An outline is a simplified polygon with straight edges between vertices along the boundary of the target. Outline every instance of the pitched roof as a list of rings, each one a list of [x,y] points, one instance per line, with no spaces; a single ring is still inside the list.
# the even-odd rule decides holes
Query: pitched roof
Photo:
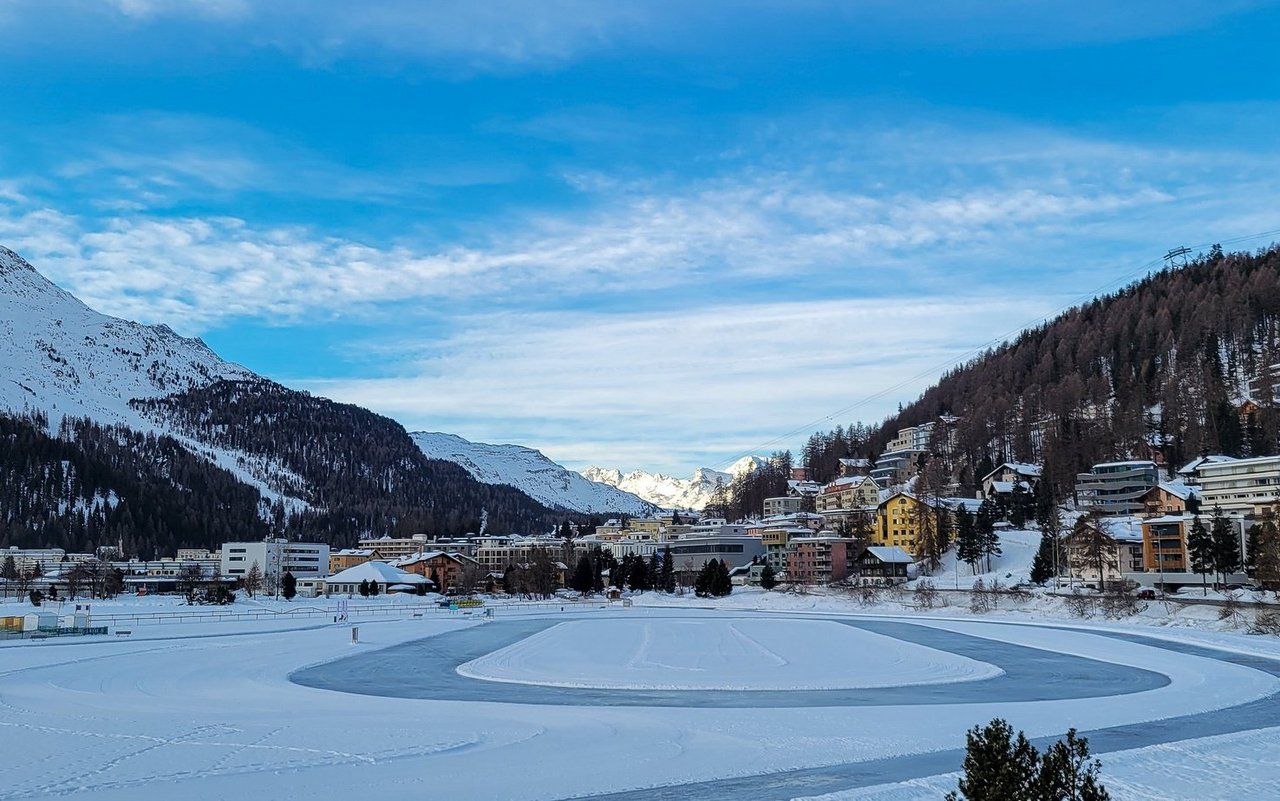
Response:
[[[1180,480],[1160,482],[1159,488],[1185,501],[1193,497],[1199,497],[1199,492],[1197,488],[1190,486]]]
[[[896,546],[870,546],[866,548],[866,552],[872,554],[879,561],[883,563],[914,563],[915,559],[912,555],[901,548]]]
[[[326,583],[359,583],[363,581],[369,581],[381,584],[435,584],[430,579],[416,574],[407,572],[386,563],[377,561],[370,561],[351,567],[325,579]]]
[[[1213,464],[1227,462],[1237,461],[1237,458],[1224,455],[1204,455],[1197,458],[1188,463],[1178,470],[1179,475],[1186,475],[1195,473],[1200,467],[1206,464]]]

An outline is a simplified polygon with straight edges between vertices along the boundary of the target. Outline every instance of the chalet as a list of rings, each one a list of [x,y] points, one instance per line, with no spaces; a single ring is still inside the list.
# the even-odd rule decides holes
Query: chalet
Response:
[[[914,557],[901,548],[889,546],[868,546],[857,559],[859,576],[864,580],[875,579],[881,582],[898,583],[907,581],[910,577],[910,569],[914,562]]]
[[[982,478],[982,498],[1007,498],[1018,490],[1033,495],[1041,479],[1042,469],[1039,465],[1013,462],[1005,462]]]

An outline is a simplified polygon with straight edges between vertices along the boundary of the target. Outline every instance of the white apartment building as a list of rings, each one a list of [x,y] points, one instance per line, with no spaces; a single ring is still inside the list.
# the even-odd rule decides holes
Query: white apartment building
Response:
[[[377,538],[362,538],[358,540],[358,549],[375,549],[382,558],[391,561],[404,558],[429,549],[427,534],[418,534],[411,537],[394,538],[389,535],[384,535]]]
[[[320,543],[295,542],[284,539],[269,539],[255,542],[225,542],[221,549],[220,569],[223,575],[242,579],[250,570],[256,561],[268,586],[288,572],[292,573],[295,578],[322,578],[329,575],[329,545]]]
[[[1251,512],[1255,504],[1273,500],[1280,496],[1280,455],[1199,464],[1196,470],[1199,480],[1202,513],[1209,514],[1216,506],[1225,511]]]

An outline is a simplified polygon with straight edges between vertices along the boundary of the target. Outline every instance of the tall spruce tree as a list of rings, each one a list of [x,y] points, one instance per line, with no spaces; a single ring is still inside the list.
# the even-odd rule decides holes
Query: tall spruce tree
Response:
[[[1215,507],[1210,532],[1213,543],[1213,562],[1215,572],[1219,574],[1222,584],[1227,584],[1229,574],[1240,571],[1242,562],[1238,537],[1235,527],[1219,507]]]
[[[1267,589],[1280,590],[1280,529],[1274,512],[1268,509],[1262,517],[1261,521],[1254,526],[1256,545],[1256,552],[1253,558],[1255,580]]]
[[[977,565],[981,558],[982,550],[974,516],[966,510],[962,508],[956,512],[956,540],[957,558],[970,565],[973,574],[977,575]]]
[[[760,584],[761,588],[767,591],[775,588],[778,584],[776,573],[771,564],[766,563],[761,571],[760,578]]]
[[[660,578],[661,590],[667,593],[671,593],[675,592],[676,586],[676,580],[674,566],[674,559],[669,547],[663,549],[660,573]]]
[[[1033,583],[1043,585],[1054,573],[1054,551],[1056,544],[1052,534],[1043,531],[1037,552],[1034,557],[1030,573],[1030,578]]]
[[[579,559],[570,580],[570,589],[585,595],[591,593],[595,579],[595,572],[590,557],[584,554]]]
[[[1198,514],[1193,519],[1187,538],[1187,549],[1192,571],[1201,575],[1202,579],[1202,594],[1207,595],[1207,575],[1214,570],[1214,541]]]

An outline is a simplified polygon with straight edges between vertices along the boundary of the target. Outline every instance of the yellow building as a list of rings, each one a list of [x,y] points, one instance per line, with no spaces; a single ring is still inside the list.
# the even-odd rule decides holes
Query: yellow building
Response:
[[[370,561],[379,560],[385,558],[375,549],[363,548],[343,549],[330,552],[328,574],[333,575],[347,569]]]
[[[926,506],[922,501],[906,493],[899,492],[891,496],[878,506],[873,540],[876,545],[899,547],[908,552],[918,556],[919,524],[921,513]]]

